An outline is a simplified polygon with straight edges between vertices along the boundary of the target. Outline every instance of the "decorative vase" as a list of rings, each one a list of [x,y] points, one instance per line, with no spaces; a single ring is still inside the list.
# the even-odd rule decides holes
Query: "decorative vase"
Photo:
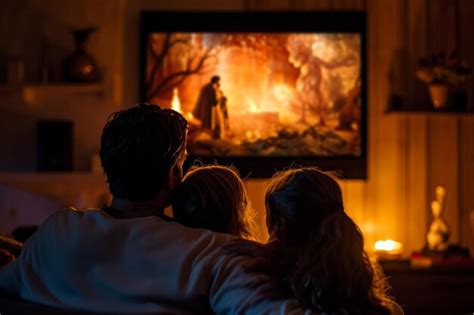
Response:
[[[449,98],[449,86],[444,84],[430,84],[429,87],[429,91],[432,103],[435,109],[440,109],[446,106],[447,103]]]
[[[95,28],[89,27],[89,28],[73,30],[73,34],[75,43],[75,51],[64,60],[63,67],[63,72],[65,80],[69,82],[90,83],[99,81],[99,72],[94,57],[86,51],[86,45],[91,33],[95,31]]]

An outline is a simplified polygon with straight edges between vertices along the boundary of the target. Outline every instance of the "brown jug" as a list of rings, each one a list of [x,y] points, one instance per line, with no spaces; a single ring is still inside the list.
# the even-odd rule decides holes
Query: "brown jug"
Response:
[[[100,78],[98,69],[94,57],[86,51],[86,44],[92,32],[96,31],[96,28],[90,27],[89,28],[73,30],[73,34],[75,43],[75,51],[65,58],[63,65],[63,73],[65,81],[69,82],[88,83],[98,82]]]

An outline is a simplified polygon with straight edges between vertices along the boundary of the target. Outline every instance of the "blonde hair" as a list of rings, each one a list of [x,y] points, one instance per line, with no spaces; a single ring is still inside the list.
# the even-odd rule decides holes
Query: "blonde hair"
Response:
[[[238,173],[234,168],[216,165],[209,165],[205,166],[195,166],[190,169],[185,176],[182,183],[175,191],[172,203],[174,216],[181,223],[191,227],[211,229],[216,232],[225,233],[249,239],[252,238],[253,222],[251,207],[249,202],[244,184]]]

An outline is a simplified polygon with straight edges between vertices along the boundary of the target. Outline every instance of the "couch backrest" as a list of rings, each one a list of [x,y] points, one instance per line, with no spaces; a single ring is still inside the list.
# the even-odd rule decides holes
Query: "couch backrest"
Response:
[[[26,314],[43,315],[85,315],[98,314],[94,313],[66,310],[58,309],[38,304],[32,303],[17,299],[5,297],[0,297],[0,314],[5,315],[22,315]]]

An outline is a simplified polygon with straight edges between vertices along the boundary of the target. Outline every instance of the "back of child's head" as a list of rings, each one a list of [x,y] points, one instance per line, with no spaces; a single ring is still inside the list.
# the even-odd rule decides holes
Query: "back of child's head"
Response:
[[[211,165],[207,166],[197,166],[190,169],[184,178],[182,183],[175,191],[172,203],[174,217],[179,222],[190,227],[208,229],[217,232],[231,234],[237,236],[246,238],[251,237],[249,214],[249,206],[245,186],[239,175],[233,168],[216,165]]]
[[[381,315],[388,314],[391,303],[385,292],[386,284],[382,276],[372,264],[369,256],[364,250],[364,242],[362,233],[354,221],[344,211],[342,191],[333,173],[324,172],[314,167],[302,167],[277,173],[269,183],[265,197],[268,227],[271,239],[276,240],[280,245],[281,260],[288,259],[288,274],[284,281],[303,306],[322,313],[335,313],[342,308],[351,314]]]

